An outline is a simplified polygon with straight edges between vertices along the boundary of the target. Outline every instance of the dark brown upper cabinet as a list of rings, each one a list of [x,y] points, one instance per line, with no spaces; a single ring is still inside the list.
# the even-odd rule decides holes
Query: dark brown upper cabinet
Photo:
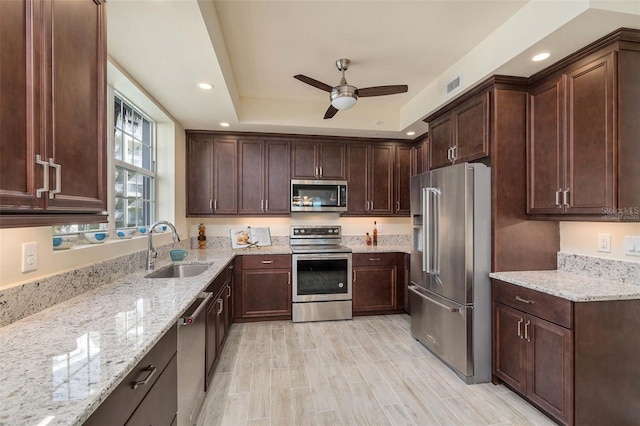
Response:
[[[390,144],[376,143],[368,144],[351,144],[347,145],[348,156],[348,171],[347,215],[390,215],[394,213],[394,178],[395,146]]]
[[[296,179],[312,179],[341,180],[346,179],[345,166],[345,156],[346,148],[344,143],[332,142],[316,142],[309,140],[295,141],[291,143],[291,178]]]
[[[187,132],[187,216],[191,217],[206,216],[217,214],[237,214],[237,142],[235,138],[218,137],[206,132]]]
[[[410,215],[410,180],[412,173],[412,167],[413,145],[405,144],[407,145],[395,145],[395,152],[394,179],[394,202],[393,211],[395,215]]]
[[[425,119],[429,126],[429,133],[430,137],[429,146],[430,170],[452,164],[476,160],[489,155],[489,120],[490,92],[486,91],[476,95],[454,107],[435,114]]]
[[[530,87],[529,108],[528,161],[528,189],[527,214],[584,218],[589,215],[591,220],[625,220],[640,221],[640,192],[638,185],[640,174],[637,165],[640,160],[640,121],[637,114],[640,109],[640,31],[621,30],[580,51],[532,77]]]
[[[107,208],[106,95],[106,14],[104,2],[88,0],[55,2],[27,0],[0,2],[0,90],[2,94],[0,105],[0,169],[2,173],[0,180],[0,226],[5,227],[105,221],[103,213]]]
[[[412,153],[411,164],[411,176],[423,173],[429,171],[428,166],[429,140],[428,135],[414,144]]]
[[[258,215],[267,214],[290,214],[290,203],[289,186],[290,182],[289,159],[289,141],[240,140],[238,145],[239,179],[238,183],[239,191],[239,200],[238,213]]]

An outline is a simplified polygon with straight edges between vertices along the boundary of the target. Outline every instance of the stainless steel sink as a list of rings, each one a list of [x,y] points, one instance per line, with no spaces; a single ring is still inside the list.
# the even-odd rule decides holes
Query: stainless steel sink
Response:
[[[145,275],[145,278],[178,278],[191,277],[196,276],[201,274],[209,268],[212,264],[181,264],[179,265],[170,265],[158,270]]]

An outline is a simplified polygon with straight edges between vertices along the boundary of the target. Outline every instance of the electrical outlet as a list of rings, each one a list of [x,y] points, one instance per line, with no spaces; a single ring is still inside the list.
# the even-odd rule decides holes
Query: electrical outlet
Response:
[[[381,233],[383,232],[383,224],[379,223],[377,225],[378,232]]]
[[[37,270],[37,242],[32,242],[28,243],[22,243],[22,272],[28,272]]]
[[[605,252],[610,253],[611,251],[611,234],[598,234],[598,251],[601,252]]]

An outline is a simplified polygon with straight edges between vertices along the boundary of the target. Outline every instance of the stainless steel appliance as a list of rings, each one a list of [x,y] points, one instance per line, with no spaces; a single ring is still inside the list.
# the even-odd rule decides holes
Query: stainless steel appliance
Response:
[[[411,255],[411,331],[413,336],[448,365],[467,383],[478,383],[490,381],[491,376],[491,344],[490,273],[491,241],[490,235],[491,217],[490,168],[482,164],[463,163],[411,177],[412,250]]]
[[[178,384],[178,405],[177,422],[178,426],[189,426],[194,425],[205,396],[205,342],[206,326],[205,309],[212,297],[212,293],[203,292],[185,312],[178,322],[178,350],[177,354]]]
[[[291,180],[291,212],[343,212],[347,210],[347,182],[341,180],[337,181],[319,180]]]
[[[342,245],[341,226],[315,226],[293,225],[290,232],[290,243],[292,251],[292,292],[292,322],[299,322],[347,319],[352,319],[352,253],[351,249]]]

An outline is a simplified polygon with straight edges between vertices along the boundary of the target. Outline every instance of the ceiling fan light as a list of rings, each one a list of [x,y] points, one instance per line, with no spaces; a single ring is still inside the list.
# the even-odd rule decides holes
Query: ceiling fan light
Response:
[[[357,100],[356,90],[357,90],[354,86],[348,85],[341,85],[333,88],[331,95],[331,103],[333,107],[339,110],[343,110],[348,109],[354,106]]]

